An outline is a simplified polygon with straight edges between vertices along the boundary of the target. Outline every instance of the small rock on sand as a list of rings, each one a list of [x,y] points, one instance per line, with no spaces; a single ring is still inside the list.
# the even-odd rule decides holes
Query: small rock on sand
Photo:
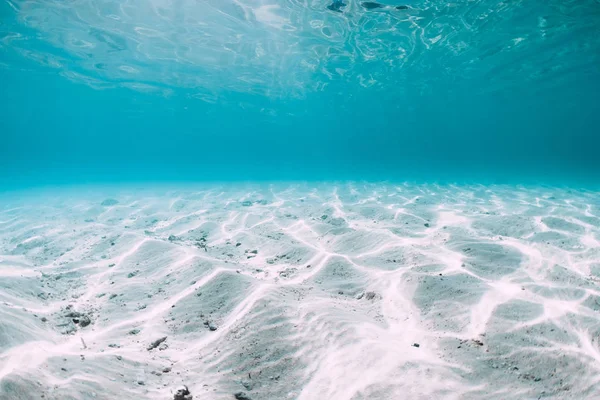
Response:
[[[191,400],[194,398],[193,397],[189,390],[187,386],[183,386],[178,388],[174,396],[173,400]]]
[[[254,385],[253,384],[252,382],[248,381],[242,381],[242,384],[246,390],[252,390]]]
[[[365,294],[365,298],[368,300],[372,300],[376,297],[376,293],[374,292],[366,292]]]
[[[234,396],[236,400],[251,400],[251,398],[244,392],[237,392],[239,393],[235,393]]]
[[[152,342],[147,348],[149,351],[156,348],[157,347],[167,339],[167,336],[164,336]]]
[[[209,321],[205,321],[204,324],[210,331],[216,331],[217,329],[217,328],[213,323]]]
[[[81,327],[85,327],[91,324],[91,319],[86,315],[82,313],[76,311],[72,311],[68,313],[65,316],[72,319],[73,323],[77,324]]]

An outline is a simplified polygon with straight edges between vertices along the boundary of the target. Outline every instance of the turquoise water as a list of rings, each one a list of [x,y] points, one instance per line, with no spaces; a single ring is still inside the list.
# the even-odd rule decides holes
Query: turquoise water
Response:
[[[291,180],[361,179],[583,184],[595,184],[600,171],[600,135],[600,4],[597,0],[557,1],[385,1],[385,5],[407,5],[407,10],[388,7],[369,9],[352,0],[337,13],[328,9],[329,1],[269,0],[165,0],[95,1],[4,0],[0,1],[0,177],[5,185],[26,186],[59,183],[140,181]]]
[[[600,399],[600,0],[383,0],[379,3],[340,0],[0,0],[0,400],[192,400],[390,400]]]

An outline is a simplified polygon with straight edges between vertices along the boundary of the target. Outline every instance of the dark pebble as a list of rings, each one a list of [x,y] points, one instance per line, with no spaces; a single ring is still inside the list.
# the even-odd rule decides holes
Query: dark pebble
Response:
[[[167,336],[164,336],[152,342],[147,348],[147,350],[151,350],[157,347],[167,339]]]

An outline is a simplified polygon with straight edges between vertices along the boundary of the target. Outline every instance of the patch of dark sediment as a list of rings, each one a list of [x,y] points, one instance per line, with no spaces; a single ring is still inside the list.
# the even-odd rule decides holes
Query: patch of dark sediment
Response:
[[[140,245],[135,252],[123,259],[116,265],[114,269],[108,270],[114,278],[121,279],[126,278],[131,273],[150,279],[154,279],[162,277],[172,270],[171,266],[176,263],[182,258],[186,256],[185,252],[177,246],[171,244],[167,242],[156,240],[148,240]]]
[[[197,241],[208,242],[221,237],[221,225],[224,221],[224,218],[217,216],[211,216],[209,221],[204,221],[204,217],[195,216],[195,225],[193,218],[187,221],[187,217],[182,220],[178,220],[177,222],[162,229],[157,229],[155,232],[165,237],[173,235],[177,237],[181,244],[191,246],[196,246]]]
[[[306,284],[313,284],[318,288],[331,295],[354,298],[365,291],[368,284],[368,275],[364,272],[359,270],[355,266],[345,259],[340,257],[332,257],[322,266],[320,271],[308,280]]]
[[[38,380],[33,377],[26,378],[18,375],[9,375],[0,380],[0,399],[21,400],[30,400],[36,398],[41,398],[45,397],[46,387]]]
[[[4,304],[0,304],[0,352],[6,351],[12,348],[29,342],[39,340],[41,336],[46,340],[51,340],[58,338],[48,331],[53,329],[51,322],[47,317],[19,308],[10,307]]]
[[[43,278],[41,274],[34,273],[39,276],[23,276],[13,275],[0,277],[0,301],[10,303],[16,306],[24,306],[33,305],[37,306],[39,302],[45,300],[47,297],[45,293],[47,292],[45,281],[50,278]],[[25,274],[29,275],[30,270],[23,266],[23,270]]]
[[[122,233],[110,233],[110,231],[105,233],[103,231],[101,236],[97,235],[94,236],[93,240],[87,240],[84,247],[82,245],[84,251],[83,256],[92,259],[100,257],[100,259],[109,259],[120,256],[122,254],[127,252],[140,241],[140,236],[128,232]]]
[[[431,213],[427,213],[421,216],[413,214],[411,211],[403,210],[396,215],[393,223],[386,225],[389,230],[397,236],[403,238],[411,238],[422,237],[427,228],[437,226],[437,215]]]
[[[421,275],[415,275],[413,279],[417,279],[417,284],[413,299],[414,303],[420,310],[427,326],[434,331],[460,332],[471,322],[471,308],[477,304],[487,289],[487,284],[468,274],[455,274],[439,276]]]
[[[294,305],[297,294],[291,288],[267,295],[257,301],[248,314],[244,315],[219,342],[206,349],[201,350],[206,356],[202,358],[205,364],[206,372],[220,390],[230,393],[245,392],[250,399],[263,399],[296,398],[308,380],[307,371],[308,366],[298,354],[304,345],[297,338],[298,328],[296,319],[297,312]]]
[[[47,264],[70,252],[74,248],[82,243],[78,235],[72,232],[62,234],[55,232],[49,233],[50,227],[45,227],[47,228],[37,234],[31,233],[24,234],[22,238],[18,239],[14,237],[5,246],[7,249],[6,254],[23,256],[28,260],[35,265]]]
[[[557,264],[547,268],[544,271],[546,275],[545,277],[548,282],[552,282],[555,289],[565,289],[579,293],[579,289],[590,289],[597,290],[599,284],[587,276],[582,275],[561,265]],[[574,296],[579,297],[576,293]]]
[[[190,296],[194,294],[193,285],[219,266],[215,263],[200,259],[191,259],[174,269],[168,267],[172,264],[167,256],[164,260],[164,268],[155,268],[155,264],[151,263],[148,270],[142,268],[148,264],[128,266],[137,268],[132,270],[124,266],[118,274],[109,276],[110,282],[115,282],[105,292],[96,294],[96,303],[100,308],[100,324],[111,323],[118,321],[126,321],[132,318],[136,318],[144,313],[149,309],[180,295],[183,291],[188,291]]]
[[[391,247],[379,252],[353,259],[358,263],[368,268],[390,271],[406,268],[415,268],[421,266],[435,264],[438,260],[422,252],[422,249],[412,246],[403,246],[401,247]]]
[[[373,383],[369,383],[362,387],[358,385],[355,388],[355,392],[349,400],[387,400],[391,398],[401,399],[422,400],[453,398],[461,393],[461,388],[452,384],[453,374],[448,373],[433,365],[425,365],[412,362],[408,362],[396,368],[393,372],[389,372],[385,379],[375,379]],[[445,384],[438,384],[434,376],[444,375],[445,379]]]
[[[482,233],[486,233],[491,236],[496,235],[517,238],[521,238],[536,232],[540,229],[536,226],[535,219],[532,217],[517,215],[507,215],[499,216],[493,215],[487,216],[481,216],[474,220],[472,227]]]
[[[395,213],[395,211],[384,207],[383,205],[373,204],[362,204],[358,205],[354,205],[345,207],[345,209],[351,216],[351,220],[356,219],[362,221],[369,221],[378,223],[382,223],[388,221],[393,221]]]
[[[525,318],[535,318],[540,310],[532,304],[514,303],[507,307],[499,308],[494,314],[488,326],[488,332],[475,340],[443,339],[440,347],[454,361],[467,368],[456,370],[469,385],[480,388],[471,391],[462,398],[470,399],[487,398],[497,400],[505,399],[508,393],[518,393],[521,398],[589,398],[600,389],[600,384],[595,377],[599,370],[593,357],[583,355],[578,349],[583,344],[576,333],[561,327],[563,321],[558,321],[559,325],[548,322],[522,326],[512,330],[507,330],[508,326],[521,322]],[[597,324],[590,333],[590,337],[599,333]],[[527,316],[518,315],[523,311]]]
[[[310,260],[316,255],[316,251],[311,248],[308,248],[302,245],[296,244],[288,244],[287,242],[283,242],[275,248],[269,248],[270,255],[267,255],[266,262],[269,265],[281,266],[282,265],[300,268],[305,267]]]
[[[330,251],[353,257],[357,256],[363,253],[368,253],[381,246],[382,244],[390,241],[390,236],[383,233],[371,231],[359,230],[353,230],[355,231],[348,232],[330,239],[330,243],[327,244]]]
[[[72,357],[68,356],[50,358],[43,364],[34,370],[17,374],[12,374],[0,381],[0,398],[29,400],[41,398],[51,400],[100,400],[154,398],[164,380],[151,374],[152,366],[146,363],[128,361],[111,354],[103,354],[87,355],[82,350],[82,356]],[[68,382],[68,384],[50,384],[41,382],[58,382]]]
[[[579,215],[575,216],[575,218],[580,221],[586,224],[588,224],[595,228],[600,228],[600,217],[587,215]]]
[[[184,336],[187,340],[200,336],[210,331],[216,331],[227,316],[245,299],[250,295],[254,287],[254,281],[251,277],[233,272],[222,272],[190,294],[176,303],[171,309],[167,317],[167,324],[170,330],[180,337]]]
[[[564,250],[578,250],[582,248],[581,244],[578,238],[573,236],[566,235],[566,234],[554,231],[547,231],[545,232],[540,232],[535,234],[528,239],[528,241],[535,243],[545,244],[557,247]]]
[[[541,220],[549,229],[564,232],[580,235],[584,233],[585,231],[584,227],[580,225],[570,222],[562,218],[554,217],[546,217]]]
[[[345,218],[339,217],[332,217],[322,221],[318,222],[311,225],[311,230],[317,235],[323,238],[326,243],[330,243],[336,236],[340,236],[351,233],[355,231],[354,229],[349,227],[349,223]]]
[[[520,268],[523,258],[521,253],[517,250],[508,246],[504,246],[499,242],[491,243],[467,238],[453,237],[447,242],[447,246],[453,250],[462,253],[464,256],[462,267],[482,278],[497,279],[514,272]]]
[[[434,222],[436,218],[437,214],[435,207],[438,204],[436,199],[428,196],[420,196],[413,199],[415,200],[407,204],[402,205],[403,210],[407,214],[412,215],[420,219],[425,221]]]

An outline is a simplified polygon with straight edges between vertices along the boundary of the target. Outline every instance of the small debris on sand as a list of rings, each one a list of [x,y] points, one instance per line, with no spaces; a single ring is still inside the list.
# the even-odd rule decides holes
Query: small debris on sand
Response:
[[[411,346],[418,348],[420,347],[420,344],[418,343],[413,343],[413,345]]]
[[[167,336],[164,336],[152,342],[147,348],[148,351],[152,350],[159,346],[161,344],[167,339]]]
[[[194,398],[193,397],[188,388],[186,385],[181,386],[183,387],[179,387],[174,395],[173,400],[191,400]]]
[[[136,276],[139,272],[139,270],[134,270],[136,271],[130,272],[127,276],[127,278],[131,278]]]
[[[82,313],[75,311],[71,311],[66,314],[65,313],[65,317],[70,318],[74,324],[78,324],[81,327],[85,327],[91,324],[91,319],[86,315]]]
[[[365,293],[365,297],[367,300],[371,300],[375,299],[376,295],[376,293],[371,291],[372,292],[367,292]]]
[[[236,400],[253,400],[244,392],[237,392],[239,393],[235,393],[234,396]]]

